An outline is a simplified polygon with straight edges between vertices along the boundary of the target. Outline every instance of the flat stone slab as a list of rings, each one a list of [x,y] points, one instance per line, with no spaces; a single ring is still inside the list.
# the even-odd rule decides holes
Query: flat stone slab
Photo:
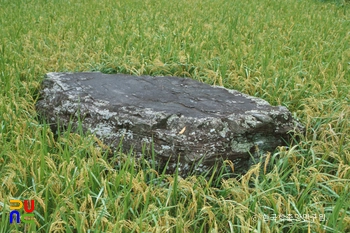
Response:
[[[89,131],[113,148],[118,148],[119,142],[123,139],[123,147],[127,152],[131,147],[139,157],[143,148],[150,150],[153,144],[157,162],[164,165],[168,162],[168,171],[173,172],[177,165],[180,174],[186,175],[194,164],[199,165],[194,169],[200,172],[206,171],[217,161],[221,159],[230,159],[234,164],[236,172],[240,173],[249,169],[250,165],[259,160],[260,153],[255,153],[258,147],[260,152],[272,151],[278,146],[285,145],[284,140],[288,140],[290,133],[297,132],[303,132],[304,128],[298,121],[294,120],[287,108],[280,106],[272,106],[264,100],[221,87],[212,86],[187,78],[167,77],[136,76],[121,74],[105,74],[98,72],[86,72],[82,73],[48,73],[42,85],[41,96],[36,106],[39,115],[45,118],[53,127],[57,127],[57,122],[61,126],[68,126],[70,119],[76,128],[78,118],[82,119],[82,126],[84,130]]]

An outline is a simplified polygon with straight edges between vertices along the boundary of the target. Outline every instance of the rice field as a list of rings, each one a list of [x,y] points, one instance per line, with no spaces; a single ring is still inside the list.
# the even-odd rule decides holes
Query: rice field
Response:
[[[173,1],[157,0],[36,0],[0,0],[0,232],[175,232],[199,232],[203,233],[240,232],[272,233],[285,232],[350,232],[350,3],[344,0],[250,0],[246,1],[230,0],[179,0]],[[44,73],[65,71],[96,71],[142,75],[171,75],[191,78],[210,84],[220,85],[262,98],[274,105],[285,105],[306,127],[306,134],[286,148],[281,147],[265,155],[266,159],[251,168],[246,175],[230,179],[218,169],[216,177],[191,176],[184,179],[176,174],[168,175],[157,172],[151,164],[134,160],[132,151],[116,151],[111,158],[109,148],[92,135],[67,130],[58,134],[38,118],[35,107]],[[24,219],[25,210],[21,209],[21,223],[10,223],[11,217],[10,200],[34,200],[33,217]]]

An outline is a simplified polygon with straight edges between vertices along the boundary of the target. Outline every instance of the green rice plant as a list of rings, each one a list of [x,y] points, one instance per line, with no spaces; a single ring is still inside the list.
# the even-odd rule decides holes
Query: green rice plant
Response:
[[[163,0],[91,1],[40,0],[35,2],[22,0],[0,0],[0,232],[350,232],[349,194],[350,174],[350,123],[349,79],[350,75],[349,8],[347,1],[306,1],[269,0],[259,1],[189,0],[167,1]],[[135,151],[124,148],[122,139],[117,150],[113,151],[94,136],[79,127],[79,119],[75,119],[66,129],[53,129],[36,116],[35,103],[39,97],[40,85],[45,73],[56,71],[92,71],[112,73],[185,76],[210,84],[220,85],[262,98],[274,105],[285,105],[306,127],[306,134],[288,142],[288,147],[282,147],[262,155],[261,160],[244,175],[232,176],[233,164],[227,161],[214,167],[212,173],[192,174],[185,179],[177,174],[168,174],[155,163],[156,155],[145,150],[141,158],[135,159]],[[35,200],[35,224],[9,224],[10,199]]]

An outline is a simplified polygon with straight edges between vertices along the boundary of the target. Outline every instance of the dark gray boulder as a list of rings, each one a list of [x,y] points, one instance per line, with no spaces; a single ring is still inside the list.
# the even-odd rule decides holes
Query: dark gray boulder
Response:
[[[157,163],[165,165],[169,160],[168,171],[172,173],[178,164],[179,174],[186,175],[189,171],[192,165],[197,164],[196,170],[200,172],[207,171],[217,160],[228,159],[234,163],[235,172],[241,173],[247,170],[254,161],[258,161],[261,152],[272,151],[278,146],[286,145],[284,141],[288,141],[291,133],[298,132],[303,132],[304,128],[298,121],[294,120],[287,108],[280,106],[272,106],[264,100],[221,87],[212,86],[187,78],[167,77],[136,76],[121,74],[105,74],[97,72],[87,72],[85,73],[47,73],[44,81],[41,96],[36,106],[39,115],[43,117],[54,127],[58,125],[67,126],[72,118],[75,127],[79,116],[82,121],[83,129],[91,132],[113,148],[117,148],[121,140],[123,140],[123,148],[127,150],[131,148],[136,152],[136,156],[140,155],[143,147],[150,149],[153,143]],[[260,153],[255,152],[258,147]]]

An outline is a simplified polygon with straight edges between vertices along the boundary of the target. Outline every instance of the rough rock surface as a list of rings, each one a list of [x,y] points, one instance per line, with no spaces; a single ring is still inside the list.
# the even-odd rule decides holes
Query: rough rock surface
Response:
[[[280,106],[276,107],[261,99],[243,94],[237,91],[209,85],[187,78],[167,77],[136,76],[121,74],[104,74],[97,72],[87,72],[85,73],[48,73],[43,83],[43,87],[40,98],[36,105],[38,113],[54,126],[58,123],[62,126],[67,126],[71,118],[76,125],[79,116],[82,120],[83,128],[97,135],[100,139],[113,148],[118,147],[121,139],[126,150],[132,148],[139,156],[143,146],[150,150],[153,141],[157,162],[164,164],[169,160],[168,171],[173,172],[179,160],[178,169],[180,174],[186,175],[192,165],[200,163],[195,169],[200,172],[210,168],[218,159],[230,159],[234,164],[236,172],[245,172],[254,161],[259,161],[259,155],[256,151],[257,146],[260,152],[272,151],[278,146],[284,145],[284,140],[288,140],[290,132],[303,132],[303,126],[291,117],[291,113],[284,107]]]

